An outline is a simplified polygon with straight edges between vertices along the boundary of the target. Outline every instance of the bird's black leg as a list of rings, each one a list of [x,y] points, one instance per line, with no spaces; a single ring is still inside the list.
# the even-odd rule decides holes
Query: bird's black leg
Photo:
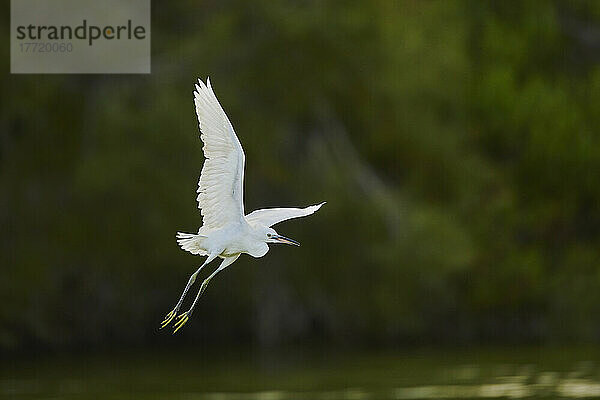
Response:
[[[239,253],[237,256],[229,257],[224,259],[220,266],[208,277],[204,280],[192,305],[189,310],[182,314],[177,317],[177,320],[174,326],[174,334],[187,322],[193,311],[199,299],[202,295],[211,279],[219,272],[228,266],[236,260],[239,256]]]
[[[168,313],[163,321],[162,321],[160,329],[162,329],[170,324],[171,321],[176,317],[179,310],[189,289],[195,281],[198,274],[202,269],[205,266],[212,261],[216,257],[209,256],[201,266],[191,275],[181,296],[177,304],[173,310]]]

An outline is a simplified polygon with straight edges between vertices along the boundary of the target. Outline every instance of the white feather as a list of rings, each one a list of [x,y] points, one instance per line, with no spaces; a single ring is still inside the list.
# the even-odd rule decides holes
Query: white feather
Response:
[[[256,210],[245,216],[247,222],[253,225],[260,224],[269,227],[286,220],[310,215],[317,211],[325,202],[304,208],[273,208]]]
[[[198,191],[197,201],[203,217],[203,224],[208,228],[217,229],[233,222],[239,221],[244,217],[243,194],[243,180],[245,157],[242,147],[234,131],[233,127],[216,97],[208,79],[206,85],[199,79],[194,92],[194,101],[202,140],[204,144],[203,150],[205,159],[198,185]]]

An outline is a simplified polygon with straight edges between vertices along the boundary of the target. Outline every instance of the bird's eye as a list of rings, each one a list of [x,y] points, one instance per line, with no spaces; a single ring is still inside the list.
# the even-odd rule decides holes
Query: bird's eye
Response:
[[[267,237],[271,237],[271,234],[269,233],[268,232]]]

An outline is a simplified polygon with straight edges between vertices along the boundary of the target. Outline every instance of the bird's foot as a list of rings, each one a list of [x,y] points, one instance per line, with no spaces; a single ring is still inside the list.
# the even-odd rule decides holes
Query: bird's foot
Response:
[[[178,310],[178,308],[176,307],[170,312],[166,315],[164,320],[162,321],[160,329],[162,329],[169,325],[173,319],[177,316]]]
[[[174,326],[175,330],[174,328],[173,334],[174,334],[182,327],[186,324],[191,314],[191,311],[187,311],[177,316],[177,320]]]

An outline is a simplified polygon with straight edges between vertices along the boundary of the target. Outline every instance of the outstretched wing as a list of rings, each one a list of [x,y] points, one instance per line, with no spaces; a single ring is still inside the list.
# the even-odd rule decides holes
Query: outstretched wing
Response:
[[[205,159],[198,185],[197,196],[198,205],[201,211],[204,226],[211,228],[219,228],[231,222],[238,221],[244,216],[243,197],[243,179],[245,156],[240,143],[229,120],[214,93],[208,78],[206,85],[199,79],[194,92],[194,101],[202,140],[204,144],[203,150]]]
[[[286,220],[310,215],[317,211],[325,202],[304,208],[273,208],[256,210],[245,216],[247,222],[253,225],[256,224],[260,224],[269,227]]]

